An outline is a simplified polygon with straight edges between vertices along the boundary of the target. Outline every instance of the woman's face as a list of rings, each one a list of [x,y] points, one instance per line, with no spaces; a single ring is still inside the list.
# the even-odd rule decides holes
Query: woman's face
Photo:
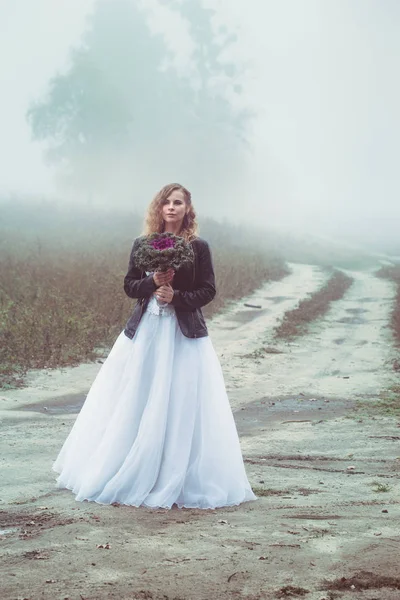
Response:
[[[173,225],[177,228],[181,226],[184,217],[186,212],[186,205],[184,193],[178,189],[171,192],[169,196],[162,202],[162,215],[165,223]]]

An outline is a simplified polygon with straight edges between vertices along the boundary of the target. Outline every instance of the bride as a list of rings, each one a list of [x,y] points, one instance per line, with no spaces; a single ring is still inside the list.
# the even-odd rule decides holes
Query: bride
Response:
[[[134,242],[123,288],[128,296],[137,299],[133,312],[94,380],[81,410],[52,467],[58,474],[56,487],[71,489],[77,501],[89,500],[102,504],[118,503],[127,505],[170,508],[175,504],[179,507],[210,509],[238,504],[256,499],[246,475],[236,427],[226,391],[221,367],[209,336],[201,308],[212,300],[216,293],[212,259],[208,243],[197,235],[196,216],[189,191],[179,184],[170,184],[161,189],[150,204],[147,215],[145,234],[165,231],[181,236],[192,245],[195,258],[194,262],[175,271],[144,273],[135,266],[134,253],[138,239]]]

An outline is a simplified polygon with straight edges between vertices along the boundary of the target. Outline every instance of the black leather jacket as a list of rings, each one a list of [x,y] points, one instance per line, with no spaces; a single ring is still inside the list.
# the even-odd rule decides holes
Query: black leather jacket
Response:
[[[193,263],[177,270],[172,283],[174,290],[174,294],[171,304],[174,306],[181,331],[186,337],[193,338],[206,337],[208,333],[201,307],[212,301],[216,293],[214,272],[212,258],[208,243],[202,238],[198,237],[190,242],[194,251],[195,258]],[[137,238],[133,244],[130,256],[128,271],[124,279],[124,290],[129,297],[138,299],[133,311],[125,327],[124,332],[130,339],[134,336],[140,321],[147,307],[150,297],[157,288],[152,275],[146,276],[146,273],[135,266],[133,255],[141,238]]]

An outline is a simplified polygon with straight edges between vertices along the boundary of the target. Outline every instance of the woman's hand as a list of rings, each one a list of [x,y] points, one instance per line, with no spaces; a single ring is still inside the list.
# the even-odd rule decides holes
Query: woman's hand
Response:
[[[171,282],[174,276],[175,272],[172,268],[171,268],[164,272],[160,271],[156,271],[153,275],[153,277],[154,281],[158,288],[161,286],[165,286]]]
[[[172,300],[174,295],[174,291],[171,285],[170,284],[166,284],[159,287],[154,293],[157,299],[161,302],[171,303]]]

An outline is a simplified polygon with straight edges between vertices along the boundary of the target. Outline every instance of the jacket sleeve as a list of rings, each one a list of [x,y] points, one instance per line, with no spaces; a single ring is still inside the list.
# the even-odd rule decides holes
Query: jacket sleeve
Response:
[[[199,308],[211,302],[216,295],[215,278],[211,252],[208,244],[204,239],[198,251],[199,255],[199,263],[198,270],[195,275],[196,288],[192,291],[188,291],[174,290],[174,295],[171,304],[176,307],[186,308],[192,310]]]
[[[152,275],[142,277],[142,271],[136,267],[134,259],[134,254],[137,248],[139,241],[137,237],[134,242],[132,248],[129,261],[128,271],[124,279],[124,292],[131,298],[137,298],[150,297],[157,288]]]

